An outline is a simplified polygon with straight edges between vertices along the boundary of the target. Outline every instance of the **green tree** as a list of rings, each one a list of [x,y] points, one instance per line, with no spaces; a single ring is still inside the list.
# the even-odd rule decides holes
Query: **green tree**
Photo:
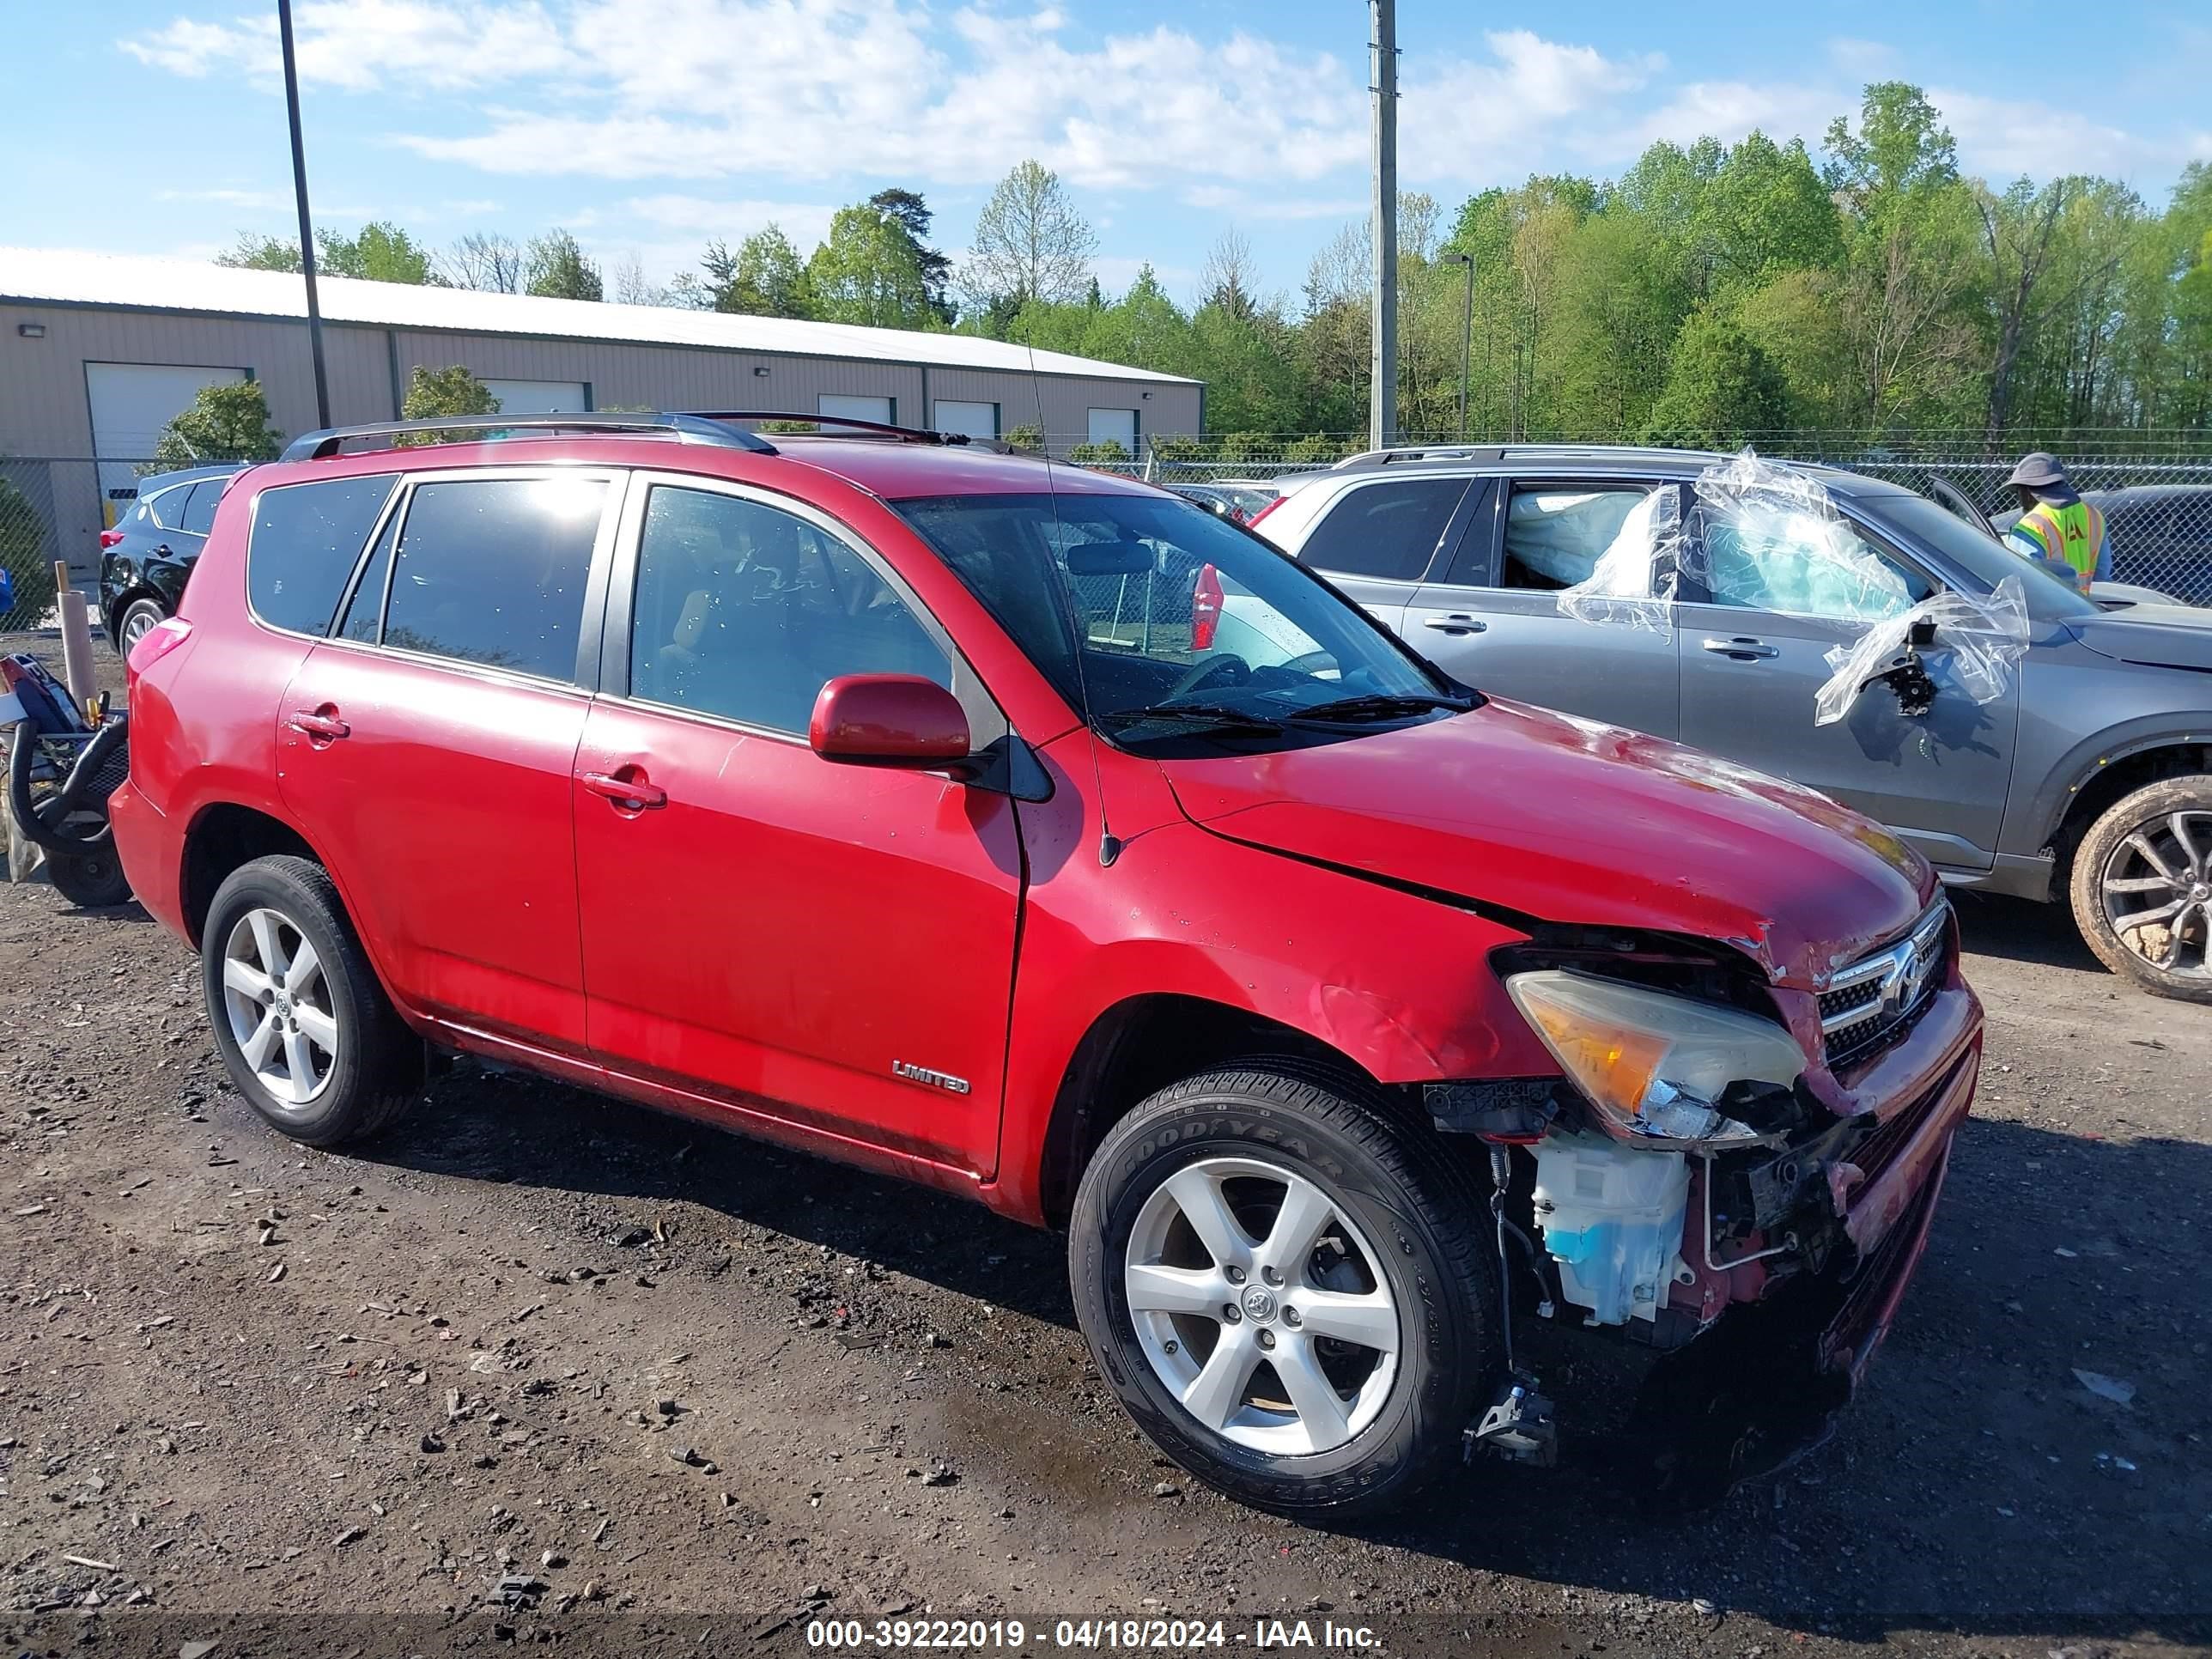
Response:
[[[1831,158],[1824,175],[1830,190],[1842,192],[1863,216],[1872,216],[1900,203],[1958,183],[1955,141],[1921,88],[1900,81],[1870,84],[1864,88],[1858,126],[1855,131],[1846,118],[1838,117],[1830,124],[1825,146]]]
[[[300,272],[302,267],[298,242],[241,230],[232,247],[215,256],[216,264],[231,267],[268,270]]]
[[[949,294],[953,269],[949,256],[927,243],[934,216],[920,193],[900,188],[887,188],[871,197],[866,204],[884,216],[908,241],[929,304],[942,325],[949,327],[957,320],[958,307]]]
[[[162,428],[144,471],[149,473],[173,471],[216,461],[264,461],[275,459],[282,447],[282,434],[271,426],[264,390],[258,382],[248,380],[204,386],[196,394],[193,402]]]
[[[1791,412],[1785,379],[1738,325],[1711,309],[1702,309],[1686,323],[1675,344],[1667,382],[1643,434],[1647,441],[1705,448],[1731,447],[1749,435],[1774,431],[1790,424]]]
[[[1033,423],[1020,423],[1006,429],[1002,435],[1002,441],[1011,450],[1024,453],[1042,453],[1045,447],[1045,435],[1042,426]]]
[[[778,224],[772,222],[742,240],[734,253],[720,240],[709,245],[701,264],[707,275],[711,308],[727,313],[804,319],[816,314],[805,268],[797,250]]]
[[[823,320],[885,327],[926,329],[939,323],[910,238],[902,225],[878,208],[864,204],[841,209],[833,218],[829,238],[814,252],[805,273],[817,315]]]
[[[492,415],[500,412],[501,404],[486,386],[465,366],[454,365],[435,370],[419,364],[412,367],[402,407],[403,417],[410,421],[449,416]],[[463,432],[431,431],[398,435],[393,441],[401,445],[429,445],[465,435]]]
[[[443,280],[434,271],[430,253],[395,224],[380,220],[365,225],[356,235],[348,238],[326,231],[317,234],[319,270],[331,275],[413,285],[440,284]]]
[[[525,256],[524,292],[532,295],[599,301],[604,299],[604,281],[599,267],[586,256],[576,239],[567,229],[556,228],[528,242]]]
[[[351,237],[325,228],[316,234],[318,274],[413,285],[442,285],[448,280],[435,269],[428,249],[413,240],[404,230],[390,222],[374,221]],[[302,269],[297,241],[242,232],[233,247],[216,256],[216,263],[235,267],[297,272]]]
[[[1129,453],[1117,440],[1081,442],[1070,447],[1066,453],[1066,459],[1078,465],[1112,465],[1127,464],[1130,459]]]
[[[996,185],[978,216],[962,280],[978,305],[1006,304],[1015,309],[1032,301],[1066,301],[1081,298],[1091,283],[1098,240],[1056,173],[1034,160],[1024,160]]]

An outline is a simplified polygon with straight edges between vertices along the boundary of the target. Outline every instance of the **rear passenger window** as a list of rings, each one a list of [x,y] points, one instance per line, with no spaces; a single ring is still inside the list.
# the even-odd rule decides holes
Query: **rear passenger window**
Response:
[[[185,503],[180,529],[185,532],[204,537],[210,533],[215,511],[223,493],[226,480],[212,479],[193,486],[189,498]]]
[[[1631,513],[1647,499],[1654,486],[1642,483],[1619,488],[1574,485],[1516,487],[1510,499],[1504,538],[1502,587],[1557,592],[1589,579],[1597,562],[1621,533]]]
[[[339,597],[395,482],[390,475],[334,479],[264,489],[257,500],[248,553],[248,592],[253,614],[271,626],[319,635],[326,632]]]
[[[1468,480],[1457,478],[1417,478],[1358,486],[1347,491],[1328,512],[1298,551],[1298,561],[1322,572],[1408,581],[1420,580],[1467,488]]]
[[[608,488],[603,479],[548,477],[453,481],[421,484],[409,501],[393,562],[382,635],[383,645],[564,681],[574,680],[586,587]]]
[[[184,509],[192,485],[172,486],[149,497],[142,497],[140,503],[149,519],[158,527],[173,530],[180,528]]]
[[[920,676],[951,689],[948,657],[886,580],[853,548],[806,520],[749,499],[658,485],[647,499],[633,604],[630,680],[634,697],[793,734],[805,733],[822,685],[845,674],[883,672]]]

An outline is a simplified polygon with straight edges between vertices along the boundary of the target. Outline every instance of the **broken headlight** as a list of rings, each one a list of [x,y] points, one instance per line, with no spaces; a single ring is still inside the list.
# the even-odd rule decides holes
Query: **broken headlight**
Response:
[[[1558,969],[1515,974],[1506,981],[1506,990],[1536,1033],[1592,1107],[1593,1127],[1620,1139],[1642,1144],[1716,1149],[1765,1138],[1723,1108],[1725,1101],[1750,1089],[1790,1090],[1807,1067],[1806,1055],[1786,1030],[1744,1012],[1626,983]]]

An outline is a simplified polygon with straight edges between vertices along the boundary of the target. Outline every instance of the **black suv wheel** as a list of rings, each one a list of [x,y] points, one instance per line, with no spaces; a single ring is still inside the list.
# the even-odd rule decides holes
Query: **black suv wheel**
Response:
[[[1102,1373],[1139,1425],[1169,1455],[1202,1480],[1246,1504],[1294,1515],[1352,1515],[1395,1504],[1455,1457],[1460,1433],[1502,1366],[1494,1255],[1483,1246],[1476,1196],[1440,1151],[1393,1122],[1358,1090],[1288,1062],[1199,1076],[1156,1094],[1114,1126],[1086,1170],[1072,1216],[1072,1283],[1079,1318]]]

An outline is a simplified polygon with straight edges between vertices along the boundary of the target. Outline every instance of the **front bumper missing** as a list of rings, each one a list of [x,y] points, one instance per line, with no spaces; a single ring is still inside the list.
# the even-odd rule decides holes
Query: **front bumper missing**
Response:
[[[1704,1333],[1656,1358],[1638,1378],[1622,1376],[1623,1397],[1633,1397],[1627,1416],[1587,1444],[1598,1467],[1638,1502],[1668,1510],[1706,1508],[1742,1481],[1775,1474],[1825,1442],[1893,1320],[1929,1239],[1954,1136],[1968,1113],[1978,1072],[1978,1022],[1967,1018],[1936,1050],[1941,1059],[1909,1103],[1888,1116],[1832,1170],[1826,1202],[1832,1200],[1836,1244],[1824,1269],[1746,1289],[1753,1298],[1728,1304]],[[1470,1425],[1469,1448],[1483,1437]]]

